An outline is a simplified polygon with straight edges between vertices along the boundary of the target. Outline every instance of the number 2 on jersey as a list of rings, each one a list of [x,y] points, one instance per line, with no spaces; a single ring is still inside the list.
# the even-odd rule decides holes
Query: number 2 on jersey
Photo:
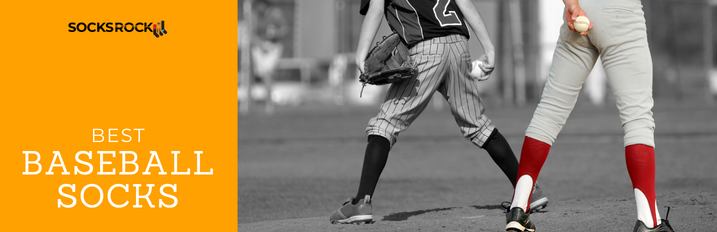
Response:
[[[449,11],[447,8],[451,0],[437,0],[435,5],[433,8],[434,14],[439,23],[440,23],[441,27],[462,25],[462,23],[458,16],[458,14],[454,11]]]

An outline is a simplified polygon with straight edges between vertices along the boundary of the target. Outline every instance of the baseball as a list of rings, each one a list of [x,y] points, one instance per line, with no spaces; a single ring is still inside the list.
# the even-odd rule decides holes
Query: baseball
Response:
[[[587,31],[590,24],[590,22],[588,18],[584,16],[578,16],[574,22],[574,26],[575,30],[579,32],[583,32]]]
[[[483,61],[479,60],[476,60],[472,62],[472,69],[470,73],[471,76],[481,81],[484,80],[488,79],[489,75],[487,75],[485,71],[483,71],[485,63]]]

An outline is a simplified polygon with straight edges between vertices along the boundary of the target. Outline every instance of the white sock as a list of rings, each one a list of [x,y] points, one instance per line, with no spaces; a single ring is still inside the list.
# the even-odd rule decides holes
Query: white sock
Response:
[[[529,201],[530,195],[533,189],[534,182],[531,176],[527,175],[521,176],[516,184],[516,189],[515,187],[514,195],[512,200],[511,209],[516,207],[520,208],[527,212],[527,208]]]
[[[657,221],[653,223],[653,220],[648,200],[642,191],[637,188],[634,188],[635,199],[637,207],[637,216],[638,220],[642,221],[645,225],[652,228],[654,224],[656,226],[661,225],[661,219],[656,203],[655,204],[655,211]]]

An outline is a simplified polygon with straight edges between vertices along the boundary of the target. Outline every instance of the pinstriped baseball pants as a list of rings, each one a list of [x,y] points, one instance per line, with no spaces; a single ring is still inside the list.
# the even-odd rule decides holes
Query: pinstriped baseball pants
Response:
[[[578,94],[585,80],[600,56],[616,101],[624,133],[624,146],[643,144],[654,147],[654,131],[655,125],[652,110],[654,102],[652,96],[652,62],[647,39],[645,19],[640,0],[580,0],[580,5],[592,22],[594,26],[587,36],[580,36],[578,32],[570,31],[565,22],[562,26],[559,39],[558,39],[548,79],[543,91],[542,97],[525,135],[552,145],[565,123],[577,100]]]
[[[367,135],[376,135],[386,137],[391,143],[392,147],[396,142],[399,133],[409,127],[427,106],[434,92],[439,91],[448,102],[452,113],[458,126],[464,137],[481,148],[492,132],[494,128],[490,121],[484,114],[483,104],[478,93],[477,80],[470,76],[471,61],[466,37],[459,35],[450,35],[422,41],[409,49],[409,58],[417,65],[418,73],[417,77],[397,83],[391,85],[382,104],[378,115],[370,120],[366,131]]]

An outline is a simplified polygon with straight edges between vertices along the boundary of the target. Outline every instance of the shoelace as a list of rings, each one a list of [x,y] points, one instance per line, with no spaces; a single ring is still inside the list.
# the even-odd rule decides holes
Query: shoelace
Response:
[[[366,85],[366,83],[363,83],[362,86],[360,93],[360,98],[362,98],[362,93],[364,89],[364,88]]]
[[[362,86],[360,93],[360,98],[362,97],[362,93],[364,89],[365,85],[366,87],[366,82],[364,82],[363,81]],[[363,75],[363,71],[361,71],[361,69],[357,67],[358,71],[359,69],[360,75]]]
[[[667,206],[667,211],[664,219],[663,220],[664,224],[667,224],[665,225],[671,228],[671,226],[668,220],[669,214],[671,207]]]
[[[346,200],[342,205],[351,204],[353,199],[354,198],[350,198]]]
[[[505,209],[506,213],[510,211],[511,203],[512,202],[506,201],[505,201],[501,203],[501,207]]]

